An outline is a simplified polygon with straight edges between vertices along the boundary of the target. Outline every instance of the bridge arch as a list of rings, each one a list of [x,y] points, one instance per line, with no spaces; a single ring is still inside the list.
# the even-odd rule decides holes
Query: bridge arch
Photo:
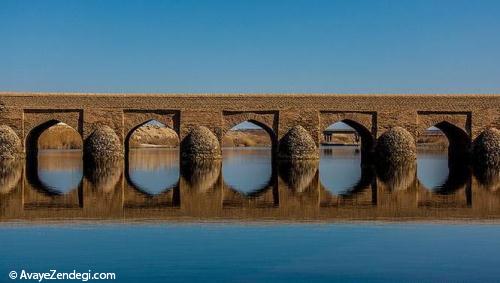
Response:
[[[180,176],[180,161],[179,138],[178,134],[172,127],[161,122],[156,119],[149,119],[132,127],[126,134],[125,141],[125,175],[128,183],[135,189],[145,195],[155,196],[164,193],[177,186]]]
[[[29,131],[25,138],[26,158],[26,174],[27,180],[33,188],[38,190],[48,195],[61,195],[75,190],[81,190],[81,186],[83,178],[83,140],[81,134],[77,130],[57,119],[51,119],[36,126]],[[72,145],[66,146],[64,141],[58,143],[57,138],[62,139],[67,141],[71,141],[70,134],[78,137],[79,141],[75,148],[80,152],[69,152],[65,151],[47,155],[39,155],[39,149],[58,149],[63,150],[68,149],[72,149]],[[46,133],[52,135],[56,135],[55,138],[47,137],[50,141],[40,144],[41,137]],[[48,129],[61,125],[61,128],[53,133],[47,133]],[[70,132],[63,132],[65,128]],[[69,172],[68,167],[72,169]]]
[[[272,145],[273,153],[277,150],[278,141],[277,128],[277,114],[271,112],[267,113],[261,112],[223,112],[223,125],[221,131],[221,139],[232,129],[236,126],[244,122],[249,122],[261,128],[266,131],[270,138]]]
[[[179,132],[176,130],[171,126],[167,124],[165,124],[153,118],[146,120],[134,126],[127,131],[124,142],[125,146],[125,152],[128,153],[130,146],[129,144],[133,135],[136,131],[142,127],[146,126],[149,124],[158,126],[161,128],[166,128],[172,130],[176,135],[178,140],[180,139],[179,136]],[[175,147],[178,147],[178,143],[177,146]]]
[[[466,187],[469,176],[469,170],[468,165],[470,157],[471,144],[472,144],[470,136],[464,128],[459,122],[448,119],[436,120],[429,120],[425,123],[419,125],[417,143],[418,147],[417,154],[418,169],[417,172],[420,183],[427,189],[439,194],[449,194],[454,192],[461,188]],[[443,154],[443,150],[447,150],[447,153]]]
[[[450,164],[454,164],[460,162],[464,162],[468,161],[471,148],[472,141],[470,136],[464,128],[454,123],[447,120],[443,120],[439,121],[433,121],[420,125],[418,132],[419,138],[428,130],[434,127],[438,129],[445,135],[448,142],[448,160]]]
[[[36,158],[36,154],[38,153],[38,142],[41,135],[48,129],[60,123],[63,123],[74,130],[79,136],[83,144],[83,139],[81,133],[76,129],[72,127],[60,120],[55,119],[51,119],[44,122],[32,128],[27,134],[24,141],[25,145],[26,157],[28,159],[32,158]]]
[[[223,155],[222,170],[222,175],[227,188],[232,188],[235,192],[238,191],[244,196],[256,195],[254,193],[268,187],[273,177],[272,170],[272,166],[273,158],[277,149],[277,140],[273,130],[267,124],[260,121],[251,119],[240,121],[235,119],[228,126],[230,129],[224,132],[222,138],[223,142],[222,157]]]
[[[331,117],[330,119],[326,119],[322,120],[321,125],[321,132],[327,131],[328,127],[341,123],[346,125],[355,130],[356,134],[359,136],[360,140],[361,151],[362,157],[362,163],[368,160],[373,150],[375,143],[375,137],[369,129],[371,123],[365,120],[359,120],[354,117],[345,118],[343,117]],[[323,134],[322,139],[324,142],[325,137]]]
[[[277,143],[277,136],[273,129],[268,126],[267,124],[262,122],[262,121],[252,119],[248,119],[246,120],[236,121],[232,122],[229,126],[225,127],[222,133],[222,138],[224,138],[228,132],[235,128],[237,126],[246,122],[248,122],[260,128],[266,132],[269,137],[273,151],[276,149]]]

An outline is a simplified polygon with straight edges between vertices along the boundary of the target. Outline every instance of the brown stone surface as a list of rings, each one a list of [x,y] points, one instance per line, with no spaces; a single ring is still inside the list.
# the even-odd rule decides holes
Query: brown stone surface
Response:
[[[376,152],[376,157],[381,166],[390,167],[410,164],[416,161],[416,153],[417,153],[415,140],[409,132],[403,128],[398,126],[392,128],[381,135],[377,141]]]
[[[100,126],[88,137],[85,143],[84,150],[85,161],[86,160],[95,164],[107,163],[113,160],[121,159],[123,156],[123,151],[122,146],[118,137],[114,131],[110,127],[106,126]]]
[[[63,122],[74,128],[85,140],[99,125],[107,125],[116,132],[122,144],[130,131],[151,119],[155,119],[171,127],[178,133],[181,140],[196,126],[204,126],[211,130],[221,142],[224,135],[232,126],[247,120],[258,123],[275,137],[274,146],[292,127],[299,125],[305,128],[318,147],[323,128],[326,124],[338,121],[347,121],[363,133],[364,140],[371,140],[377,138],[384,132],[394,126],[403,127],[417,139],[418,135],[430,126],[441,123],[443,129],[450,134],[451,139],[461,139],[457,142],[449,142],[456,147],[464,147],[468,144],[464,137],[472,141],[484,130],[490,127],[500,127],[500,95],[383,95],[301,94],[97,94],[75,93],[18,93],[2,92],[0,96],[0,104],[5,105],[0,111],[0,123],[11,127],[23,141],[32,129],[51,120]]]
[[[295,126],[287,132],[281,140],[279,146],[279,158],[284,160],[293,159],[301,160],[312,159],[319,159],[318,151],[315,143],[312,137],[310,136],[308,131],[301,126]]]
[[[0,160],[4,160],[15,159],[20,156],[21,148],[21,143],[19,138],[13,130],[9,126],[5,125],[0,125]]]
[[[187,136],[181,143],[181,154],[182,159],[187,160],[214,159],[221,159],[221,149],[220,144],[216,136],[207,128],[203,126],[199,126],[193,128]]]
[[[485,168],[491,168],[496,170],[496,171],[500,170],[500,130],[493,128],[489,128],[481,133],[474,142],[473,151],[473,155],[475,163],[478,167]]]

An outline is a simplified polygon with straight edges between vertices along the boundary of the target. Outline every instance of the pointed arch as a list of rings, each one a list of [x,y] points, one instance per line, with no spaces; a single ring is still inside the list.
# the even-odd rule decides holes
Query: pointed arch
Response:
[[[180,143],[178,132],[169,125],[155,118],[150,118],[135,125],[129,129],[125,136],[124,145],[125,143],[125,168],[124,172],[127,183],[139,193],[145,196],[152,197],[157,197],[164,194],[169,191],[178,187],[180,173],[178,156],[181,150],[177,149],[177,152],[169,151],[160,151],[156,148],[152,148],[153,151],[148,150],[139,152],[130,151],[130,145],[133,134],[140,128],[155,121],[163,126],[162,129],[167,128],[175,132],[178,140]],[[143,164],[137,161],[143,158],[143,157],[147,159],[143,166],[152,166],[163,172],[149,172],[151,175],[147,178],[139,177],[141,174],[136,175],[134,169],[134,165]],[[148,187],[148,185],[143,182],[149,178],[161,178],[157,181],[160,185],[155,188]],[[167,170],[166,164],[173,164],[175,165]],[[165,159],[164,153],[169,158]]]
[[[419,136],[426,132],[426,130],[433,126],[441,130],[448,140],[449,144],[448,150],[449,162],[459,162],[468,161],[471,144],[471,114],[467,112],[418,112],[418,122],[417,135]]]
[[[28,159],[32,158],[36,158],[36,154],[38,153],[38,141],[42,133],[46,131],[47,129],[60,123],[64,123],[73,129],[80,137],[83,140],[81,133],[77,130],[62,121],[55,119],[51,119],[36,126],[29,131],[26,136],[24,142],[26,154],[26,158]]]
[[[249,122],[262,128],[269,135],[272,145],[273,154],[277,149],[278,141],[277,130],[276,132],[278,118],[277,113],[273,112],[227,112],[227,111],[223,113],[223,125],[221,133],[221,139],[234,127],[244,122]]]
[[[224,135],[228,133],[227,132],[236,126],[240,124],[245,122],[249,122],[263,129],[268,135],[271,141],[272,145],[274,145],[276,141],[277,143],[277,138],[274,131],[267,125],[266,124],[256,120],[252,119],[247,119],[249,120],[244,120],[231,126],[228,130],[224,132]]]
[[[320,120],[321,132],[325,131],[329,126],[334,124],[340,122],[344,123],[354,129],[358,134],[361,140],[362,163],[369,160],[375,144],[374,121],[375,118],[373,114],[374,113],[353,112],[322,112],[320,115],[321,122]]]
[[[52,189],[48,188],[44,182],[40,178],[38,170],[39,165],[38,154],[38,141],[42,133],[43,133],[49,128],[61,123],[67,124],[60,120],[56,119],[50,119],[32,128],[27,134],[25,139],[26,157],[26,177],[29,184],[35,189],[47,195],[61,195],[61,193]],[[82,186],[83,178],[79,181],[77,187],[78,191],[80,192]],[[68,125],[70,127],[75,131],[83,142],[81,133],[72,127]]]
[[[172,127],[166,124],[165,124],[158,120],[153,118],[146,120],[134,126],[126,133],[124,142],[125,146],[125,154],[128,154],[129,150],[129,146],[130,140],[135,131],[143,126],[144,126],[154,121],[156,121],[159,123],[160,123],[167,128],[173,130],[176,134],[178,139],[180,140],[179,132]]]
[[[452,164],[464,162],[468,162],[471,148],[472,142],[470,135],[461,127],[447,120],[439,120],[432,124],[428,123],[421,125],[418,131],[418,135],[422,135],[427,129],[434,127],[440,130],[446,137],[448,141],[448,162]],[[421,127],[427,127],[424,129]]]

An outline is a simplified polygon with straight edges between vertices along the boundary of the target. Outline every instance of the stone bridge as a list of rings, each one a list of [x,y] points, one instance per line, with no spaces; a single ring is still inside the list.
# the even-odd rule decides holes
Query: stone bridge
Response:
[[[331,94],[104,94],[82,93],[19,93],[1,92],[0,97],[0,125],[10,127],[20,140],[21,147],[20,151],[26,154],[36,150],[37,139],[44,130],[58,122],[63,122],[72,127],[87,141],[93,132],[100,127],[107,126],[116,134],[120,149],[127,150],[128,139],[133,130],[153,119],[163,123],[177,132],[181,141],[185,141],[193,129],[201,126],[211,131],[220,144],[225,133],[234,126],[244,121],[249,121],[260,126],[269,133],[276,153],[283,149],[280,145],[286,137],[290,130],[301,126],[317,148],[321,142],[323,130],[333,123],[341,121],[354,128],[361,137],[363,153],[373,153],[378,138],[389,129],[396,127],[404,128],[415,139],[429,127],[435,126],[442,130],[449,139],[450,149],[460,153],[469,152],[472,142],[485,130],[491,128],[500,128],[500,95],[353,95]],[[292,135],[288,138],[293,139],[297,135]]]

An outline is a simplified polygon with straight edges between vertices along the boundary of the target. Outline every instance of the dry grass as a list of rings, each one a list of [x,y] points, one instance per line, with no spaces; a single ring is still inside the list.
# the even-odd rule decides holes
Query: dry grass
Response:
[[[65,124],[60,123],[49,128],[41,134],[38,140],[38,147],[41,149],[82,149],[82,140],[78,132],[71,127]]]
[[[417,143],[419,147],[423,147],[437,149],[445,149],[448,147],[449,143],[447,138],[444,134],[432,133],[426,133],[418,137],[417,142]]]
[[[176,132],[169,128],[161,127],[153,125],[146,125],[137,129],[132,135],[130,139],[130,144],[131,148],[156,146],[171,147],[177,147],[179,144],[179,140]],[[38,147],[41,149],[82,149],[82,140],[79,134],[74,129],[67,125],[60,123],[49,128],[40,135],[38,142]]]
[[[161,146],[166,147],[175,147],[179,146],[179,139],[177,133],[173,130],[166,127],[162,127],[154,125],[144,125],[135,131],[130,138],[129,143],[130,147],[134,148],[141,147]]]
[[[248,129],[244,130],[234,130],[230,131],[224,136],[223,143],[223,147],[238,147],[271,146],[271,140],[268,134],[265,130],[253,129]]]

